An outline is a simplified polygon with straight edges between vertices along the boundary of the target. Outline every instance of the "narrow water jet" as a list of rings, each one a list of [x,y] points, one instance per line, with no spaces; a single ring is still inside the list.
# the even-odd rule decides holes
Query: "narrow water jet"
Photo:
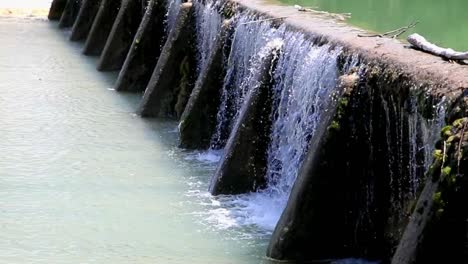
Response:
[[[158,0],[149,0],[147,7],[134,39],[118,77],[114,88],[118,91],[139,92],[144,91],[151,77],[152,72],[156,65],[160,55],[162,47],[167,37],[166,30],[164,26],[165,16],[165,6],[164,1]]]
[[[83,1],[75,22],[73,26],[70,38],[71,41],[78,41],[86,39],[88,35],[91,28],[93,22],[98,12],[100,4],[102,0],[81,0]]]
[[[161,53],[161,55],[150,79],[137,112],[144,117],[180,117],[187,101],[192,88],[190,88],[194,72],[189,65],[193,65],[193,29],[192,25],[193,15],[192,3],[182,3],[173,28],[170,33]]]
[[[249,192],[265,187],[265,171],[267,160],[266,154],[269,142],[269,136],[271,124],[270,116],[271,110],[273,75],[283,42],[279,39],[274,39],[261,50],[258,55],[257,61],[252,64],[253,71],[249,77],[252,86],[247,94],[238,118],[226,145],[222,161],[213,177],[210,186],[210,191],[213,195],[226,194],[236,194]]]
[[[140,23],[143,15],[145,7],[143,5],[144,0],[122,0],[122,3],[119,9],[119,12],[115,20],[97,65],[97,69],[100,71],[109,71],[120,70],[124,62]]]
[[[88,55],[100,55],[103,50],[113,25],[118,13],[121,4],[121,0],[102,0],[97,14],[94,20],[83,49],[83,54]]]

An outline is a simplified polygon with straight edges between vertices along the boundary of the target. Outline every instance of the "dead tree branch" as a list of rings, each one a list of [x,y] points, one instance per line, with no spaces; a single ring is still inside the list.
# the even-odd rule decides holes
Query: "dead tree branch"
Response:
[[[393,39],[397,38],[406,32],[410,29],[415,27],[415,26],[420,22],[417,21],[413,22],[407,26],[403,27],[380,34],[358,34],[358,37],[377,37],[381,38],[386,37],[393,38]]]
[[[457,52],[452,49],[448,48],[442,48],[428,41],[421,35],[415,33],[410,35],[407,39],[410,44],[414,47],[421,50],[432,54],[438,56],[445,58],[449,60],[454,60],[461,61],[468,60],[468,52]]]
[[[328,16],[341,21],[345,21],[347,19],[351,17],[351,13],[332,13],[324,11],[315,10],[311,8],[308,8],[297,5],[293,6],[299,11],[304,12],[308,12],[320,15],[323,15]]]

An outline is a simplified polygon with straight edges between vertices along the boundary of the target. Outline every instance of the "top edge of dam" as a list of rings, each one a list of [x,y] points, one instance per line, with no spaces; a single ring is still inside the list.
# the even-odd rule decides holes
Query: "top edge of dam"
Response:
[[[258,13],[269,18],[276,19],[296,30],[333,45],[342,46],[347,54],[357,55],[366,62],[375,65],[380,65],[394,71],[406,74],[417,84],[437,89],[430,89],[429,93],[451,100],[459,97],[463,91],[468,88],[468,69],[466,65],[446,60],[440,57],[411,48],[409,44],[397,39],[382,37],[361,37],[357,35],[369,33],[369,31],[353,26],[345,22],[308,12],[302,12],[291,6],[283,5],[273,0],[225,0],[241,7]]]

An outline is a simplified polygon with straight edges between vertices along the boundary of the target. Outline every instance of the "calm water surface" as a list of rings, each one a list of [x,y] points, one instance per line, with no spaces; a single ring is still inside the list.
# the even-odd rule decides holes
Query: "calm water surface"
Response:
[[[421,22],[410,32],[415,32],[427,37],[430,41],[446,47],[462,50],[468,50],[468,16],[466,10],[468,10],[468,1],[464,0],[278,0],[285,4],[292,5],[297,4],[303,6],[312,6],[326,11],[338,13],[352,13],[352,18],[348,21],[354,25],[367,29],[379,32],[386,32],[400,27],[405,26],[414,21]]]
[[[0,259],[0,263],[259,263],[265,251],[267,236],[254,226],[238,225],[221,204],[206,193],[208,181],[214,166],[210,154],[185,152],[176,148],[177,142],[176,123],[159,120],[144,120],[133,114],[141,95],[121,94],[111,90],[116,75],[95,72],[95,60],[80,55],[81,45],[66,41],[66,34],[56,29],[56,25],[42,20],[0,18]]]

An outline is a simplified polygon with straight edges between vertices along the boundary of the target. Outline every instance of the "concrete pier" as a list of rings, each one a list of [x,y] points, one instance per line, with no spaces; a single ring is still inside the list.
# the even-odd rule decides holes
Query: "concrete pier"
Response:
[[[105,45],[121,5],[121,0],[102,0],[97,14],[94,20],[83,49],[83,54],[88,55],[100,55]]]
[[[49,9],[48,19],[51,20],[60,20],[61,17],[67,3],[67,0],[53,0],[53,2],[51,4],[50,11]]]
[[[120,8],[104,48],[97,66],[97,69],[101,71],[109,71],[120,70],[130,48],[131,44],[142,18],[144,11],[142,7],[142,0],[122,0],[122,4]]]
[[[181,91],[187,87],[179,87],[185,84],[183,75],[191,74],[195,71],[186,68],[186,66],[193,55],[189,54],[194,51],[189,48],[193,38],[193,28],[191,23],[193,18],[192,7],[192,3],[184,3],[181,7],[174,27],[170,33],[162,51],[160,57],[149,82],[137,112],[144,117],[178,116],[177,106],[180,101],[181,92],[187,93],[188,92]],[[179,106],[180,112],[180,116],[186,104]],[[189,91],[186,96],[186,100],[191,91]]]
[[[345,258],[353,255],[346,255],[340,248],[341,242],[338,238],[344,225],[336,225],[334,214],[326,213],[340,211],[335,205],[341,197],[333,197],[344,187],[336,183],[331,175],[320,170],[321,157],[330,145],[329,139],[334,136],[334,131],[331,127],[333,121],[343,110],[344,104],[340,100],[345,92],[351,93],[357,84],[359,77],[355,74],[341,76],[338,86],[328,103],[326,113],[309,144],[310,151],[299,172],[289,199],[288,204],[281,217],[272,236],[267,252],[267,256],[275,259],[296,261],[298,262],[317,261],[317,263],[330,259]]]
[[[70,38],[71,41],[78,41],[86,39],[88,35],[91,28],[93,22],[96,16],[100,6],[101,0],[83,0],[80,10],[78,14],[75,22],[73,26]]]
[[[227,44],[227,40],[231,35],[231,21],[225,21],[221,31],[214,42],[213,48],[204,68],[200,73],[186,107],[182,115],[179,126],[180,140],[180,147],[191,149],[203,149],[209,147],[211,137],[216,125],[216,116],[220,100],[220,91],[219,87],[222,87],[224,77],[226,70],[223,59],[223,52],[230,48]]]
[[[59,23],[59,28],[63,28],[72,27],[76,19],[81,6],[82,0],[68,0],[61,17]]]
[[[120,72],[114,88],[118,91],[139,92],[144,91],[147,85],[159,58],[163,44],[166,39],[166,35],[164,27],[164,18],[166,10],[163,0],[150,0],[147,7],[146,11],[135,36],[131,47]]]
[[[210,191],[213,195],[226,194],[237,194],[255,191],[264,187],[266,182],[265,176],[266,174],[267,152],[269,141],[271,122],[270,116],[271,112],[271,88],[273,80],[272,76],[281,46],[279,45],[271,48],[267,55],[261,58],[257,70],[253,75],[255,85],[251,87],[243,105],[240,111],[240,115],[232,131],[225,148],[225,153],[220,164],[217,169],[210,186]]]

